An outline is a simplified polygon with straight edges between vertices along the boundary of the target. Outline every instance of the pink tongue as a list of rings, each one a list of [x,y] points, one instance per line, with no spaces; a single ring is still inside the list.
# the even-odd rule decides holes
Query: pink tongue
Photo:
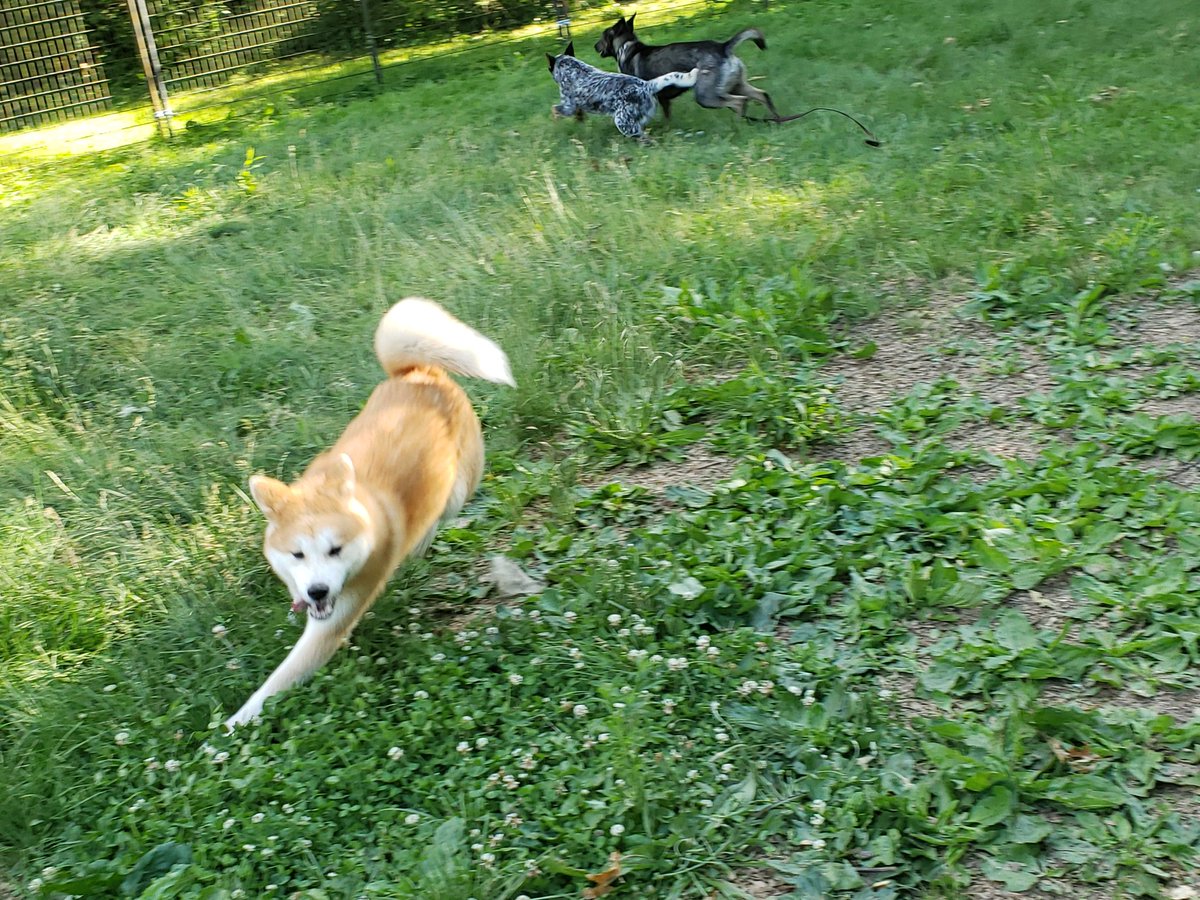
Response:
[[[305,611],[307,605],[304,601],[298,600],[294,600],[291,606],[291,611],[298,613]]]

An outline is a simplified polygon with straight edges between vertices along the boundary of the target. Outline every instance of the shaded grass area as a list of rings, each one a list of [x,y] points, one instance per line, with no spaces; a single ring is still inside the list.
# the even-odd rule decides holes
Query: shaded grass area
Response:
[[[1195,689],[1194,494],[1138,470],[1129,458],[1159,452],[1186,463],[1200,446],[1193,421],[1135,414],[1146,396],[1194,392],[1192,349],[1117,357],[1123,308],[1150,293],[1194,305],[1196,288],[1176,277],[1199,247],[1191,141],[1197,76],[1187,3],[1143,3],[1134,30],[1114,3],[1078,2],[1055,7],[840,3],[811,8],[730,4],[665,28],[638,17],[648,39],[710,37],[758,23],[771,49],[742,55],[787,113],[819,102],[861,113],[887,146],[871,152],[838,117],[764,129],[680,101],[649,149],[626,143],[607,120],[551,122],[554,90],[537,45],[514,45],[490,58],[413,63],[403,90],[320,102],[284,98],[255,121],[196,127],[175,142],[4,177],[0,331],[0,707],[4,708],[0,846],[15,874],[78,895],[233,896],[573,897],[618,849],[633,897],[737,896],[737,869],[769,859],[794,896],[960,896],[970,868],[1013,888],[1075,877],[1155,897],[1193,860],[1197,824],[1161,799],[1164,784],[1195,784],[1196,721],[1044,704],[1046,682]],[[501,343],[512,357],[518,390],[472,385],[490,443],[492,474],[467,520],[444,532],[431,559],[409,568],[329,672],[270,707],[267,724],[228,740],[211,731],[287,649],[283,600],[257,552],[261,523],[242,489],[252,471],[291,476],[339,430],[378,377],[368,339],[386,305],[411,292],[433,296]],[[1046,350],[1057,360],[1055,393],[999,410],[947,383],[911,391],[874,420],[890,450],[863,461],[823,462],[813,454],[857,425],[821,365],[846,352],[871,355],[849,326],[857,317],[973,279],[970,320],[980,332]],[[596,486],[608,465],[678,460],[699,442],[742,463],[735,481],[712,493],[679,487],[669,513],[637,487]],[[1051,428],[1067,445],[969,477],[985,456],[947,445],[951,427],[1023,419]],[[476,561],[500,549],[550,581],[542,596],[450,630],[446,619],[484,596]],[[1095,626],[1070,637],[1040,628],[1007,599],[1067,572]],[[883,676],[908,672],[939,713],[914,723],[897,716]],[[929,661],[912,625],[933,616],[950,632]],[[1111,380],[1114,368],[1176,365],[1140,387]]]

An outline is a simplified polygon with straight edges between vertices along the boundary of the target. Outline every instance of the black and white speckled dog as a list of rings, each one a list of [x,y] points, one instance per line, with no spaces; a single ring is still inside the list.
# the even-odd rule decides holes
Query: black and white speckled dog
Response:
[[[654,114],[656,93],[668,87],[685,89],[694,85],[700,73],[698,68],[685,72],[671,72],[648,81],[633,76],[603,71],[576,59],[572,41],[559,56],[546,54],[551,74],[560,88],[561,102],[552,107],[555,116],[573,116],[582,120],[586,112],[610,115],[621,133],[642,141],[647,141],[643,128]]]

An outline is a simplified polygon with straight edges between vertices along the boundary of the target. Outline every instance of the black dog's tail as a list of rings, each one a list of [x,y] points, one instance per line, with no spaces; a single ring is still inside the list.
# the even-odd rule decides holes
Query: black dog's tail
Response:
[[[760,50],[766,50],[767,48],[765,37],[759,29],[755,28],[747,28],[736,34],[723,45],[723,54],[727,56],[732,50],[742,42],[746,40],[750,40],[758,46]]]

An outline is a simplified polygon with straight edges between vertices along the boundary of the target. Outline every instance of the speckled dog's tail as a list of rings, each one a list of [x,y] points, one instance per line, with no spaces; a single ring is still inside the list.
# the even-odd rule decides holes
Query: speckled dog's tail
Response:
[[[687,88],[692,87],[696,84],[700,72],[700,68],[695,68],[688,72],[672,72],[647,81],[646,83],[651,92],[655,94],[666,88],[671,87]]]

